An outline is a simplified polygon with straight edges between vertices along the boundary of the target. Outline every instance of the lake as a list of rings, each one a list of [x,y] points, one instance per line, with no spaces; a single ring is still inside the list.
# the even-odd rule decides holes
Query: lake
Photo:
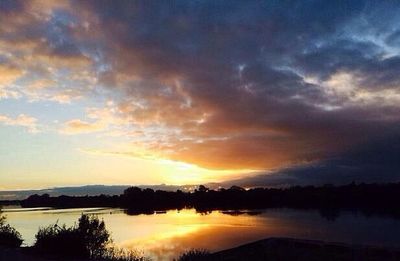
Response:
[[[214,211],[210,213],[197,213],[194,209],[176,210],[148,215],[129,215],[122,209],[99,208],[83,209],[60,209],[34,208],[30,209],[16,208],[10,208],[4,210],[10,224],[20,232],[25,240],[25,245],[32,245],[34,241],[34,236],[39,227],[55,223],[73,225],[82,213],[95,214],[104,220],[116,244],[122,247],[137,250],[157,260],[170,260],[186,250],[194,248],[206,249],[212,252],[237,246],[246,243],[269,237],[289,237],[321,240],[354,244],[365,244],[398,247],[400,246],[400,220],[388,217],[372,216],[368,217],[356,212],[344,211],[339,214],[323,215],[317,210],[269,209],[254,211],[234,211],[230,212],[222,211]]]

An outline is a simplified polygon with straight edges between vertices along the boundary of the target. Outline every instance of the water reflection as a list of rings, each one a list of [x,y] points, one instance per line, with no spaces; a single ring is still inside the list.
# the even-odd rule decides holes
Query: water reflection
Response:
[[[169,260],[188,249],[195,248],[200,248],[217,251],[268,237],[289,237],[313,239],[360,244],[374,244],[392,246],[399,246],[400,238],[400,220],[388,217],[368,217],[348,211],[336,212],[324,212],[313,210],[274,209],[250,211],[206,211],[198,214],[195,210],[190,210],[151,212],[144,214],[132,213],[119,209],[98,208],[94,209],[70,209],[66,210],[42,209],[29,209],[29,211],[10,209],[5,210],[10,224],[16,227],[22,234],[28,245],[34,243],[34,236],[40,226],[45,226],[57,222],[61,224],[74,225],[81,213],[87,213],[96,214],[103,218],[116,243],[121,246],[138,250],[158,260]]]

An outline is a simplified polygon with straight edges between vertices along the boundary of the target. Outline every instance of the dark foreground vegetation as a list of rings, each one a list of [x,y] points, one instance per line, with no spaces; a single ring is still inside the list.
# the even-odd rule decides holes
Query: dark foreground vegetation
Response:
[[[60,255],[66,257],[83,258],[96,257],[100,257],[107,251],[107,246],[110,242],[110,233],[106,230],[104,222],[94,216],[82,215],[79,220],[77,225],[71,227],[61,226],[56,223],[47,227],[40,228],[35,237],[36,237],[34,248],[37,253],[49,255]]]
[[[24,260],[78,260],[83,261],[87,260],[106,261],[143,261],[148,259],[140,255],[135,252],[117,248],[112,244],[112,240],[109,231],[107,230],[104,222],[99,220],[96,216],[91,216],[82,214],[78,221],[78,224],[71,227],[63,225],[54,224],[47,227],[40,228],[35,236],[36,240],[32,247],[20,247],[23,241],[21,235],[12,227],[6,221],[6,217],[0,213],[0,260],[11,260],[15,259]],[[2,258],[5,251],[6,259]]]
[[[0,246],[11,247],[20,247],[23,241],[21,236],[19,232],[17,231],[6,222],[6,217],[2,215],[1,214],[1,208],[0,211]]]
[[[382,184],[353,184],[338,186],[327,185],[319,187],[314,186],[282,188],[257,188],[246,190],[235,185],[229,189],[210,190],[204,186],[199,186],[194,192],[184,192],[179,190],[175,192],[147,189],[142,189],[135,187],[131,187],[125,190],[121,196],[109,196],[105,195],[95,196],[71,197],[67,196],[51,197],[47,194],[41,195],[32,195],[19,203],[24,207],[49,207],[62,208],[85,207],[121,207],[127,209],[128,214],[152,213],[158,211],[173,209],[194,208],[201,213],[212,210],[241,209],[254,209],[284,207],[310,209],[319,209],[321,214],[329,218],[334,218],[338,215],[338,211],[345,209],[358,210],[368,215],[373,214],[383,214],[400,217],[400,202],[396,199],[400,198],[400,183]]]

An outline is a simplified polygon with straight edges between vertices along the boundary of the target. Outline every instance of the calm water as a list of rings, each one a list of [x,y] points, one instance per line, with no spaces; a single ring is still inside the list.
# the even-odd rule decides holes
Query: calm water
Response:
[[[33,244],[35,234],[40,226],[44,226],[55,223],[71,225],[76,222],[81,213],[91,213],[96,214],[106,222],[107,228],[111,231],[114,242],[123,247],[135,249],[158,260],[170,260],[180,253],[192,248],[201,248],[215,251],[229,248],[268,237],[289,237],[313,239],[360,244],[368,244],[400,247],[400,220],[386,217],[368,217],[350,212],[343,212],[333,220],[322,217],[318,211],[307,211],[287,209],[273,209],[263,210],[259,213],[233,213],[234,215],[219,211],[214,211],[208,214],[200,214],[192,210],[170,211],[158,214],[129,216],[122,209],[71,209],[65,210],[43,209],[10,209],[5,210],[9,223],[15,227],[23,236],[27,245]]]

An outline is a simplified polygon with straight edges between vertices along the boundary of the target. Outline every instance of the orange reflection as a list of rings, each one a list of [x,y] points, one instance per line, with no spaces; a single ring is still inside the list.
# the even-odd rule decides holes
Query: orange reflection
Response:
[[[138,238],[118,242],[121,247],[138,250],[142,251],[156,260],[171,260],[187,250],[195,248],[200,249],[206,249],[210,251],[217,251],[260,239],[264,238],[267,235],[278,235],[285,231],[289,232],[293,232],[296,228],[287,224],[276,218],[270,218],[263,216],[254,216],[246,215],[234,216],[215,211],[207,215],[201,215],[192,210],[184,210],[179,212],[171,211],[163,215],[152,215],[152,222],[153,226],[149,231],[149,226],[141,226],[135,225],[135,229],[142,229],[147,230],[147,236],[142,236]],[[147,220],[149,223],[149,216]]]

